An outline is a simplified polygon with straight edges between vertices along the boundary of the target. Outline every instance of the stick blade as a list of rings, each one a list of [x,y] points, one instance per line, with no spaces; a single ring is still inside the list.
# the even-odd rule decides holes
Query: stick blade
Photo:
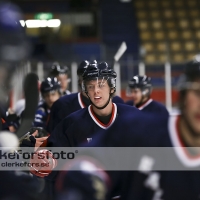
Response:
[[[127,49],[127,46],[125,42],[122,42],[122,43],[114,57],[114,59],[117,63],[121,57]]]

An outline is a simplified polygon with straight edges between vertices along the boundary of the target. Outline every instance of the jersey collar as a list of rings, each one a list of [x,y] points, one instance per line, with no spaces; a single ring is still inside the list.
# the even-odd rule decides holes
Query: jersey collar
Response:
[[[81,93],[78,93],[78,101],[81,108],[85,108],[86,107],[82,100]]]
[[[89,113],[94,122],[103,129],[106,129],[110,127],[114,122],[116,118],[117,114],[117,107],[115,103],[112,103],[112,115],[110,120],[108,124],[106,124],[106,125],[99,121],[96,117],[92,109],[92,108],[91,104],[88,108]]]
[[[189,154],[186,148],[185,148],[183,143],[180,137],[180,133],[178,127],[179,122],[180,118],[180,116],[170,116],[169,120],[168,129],[169,129],[169,133],[173,146],[173,147],[177,147],[179,148],[174,148],[175,151],[177,156],[179,159],[185,166],[190,167],[198,167],[200,164],[200,156],[193,156],[189,155]]]
[[[144,104],[137,108],[140,110],[144,109],[144,108],[150,104],[150,103],[154,100],[150,99],[149,100],[144,103]]]

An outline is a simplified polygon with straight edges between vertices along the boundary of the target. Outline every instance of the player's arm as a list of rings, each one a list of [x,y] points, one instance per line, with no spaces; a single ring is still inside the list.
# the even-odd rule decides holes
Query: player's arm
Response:
[[[72,123],[69,117],[66,118],[59,123],[55,128],[47,140],[47,146],[50,147],[69,147],[70,145],[69,140],[67,136],[67,132],[68,132],[70,127],[72,124]]]
[[[60,122],[62,121],[61,114],[61,107],[64,107],[64,105],[60,105],[63,103],[58,100],[55,102],[54,102],[51,108],[49,120],[47,124],[47,131],[51,134],[55,128],[59,123]]]
[[[33,124],[34,122],[34,127],[43,127],[44,129],[45,123],[46,114],[44,108],[40,107],[36,112],[34,120]]]

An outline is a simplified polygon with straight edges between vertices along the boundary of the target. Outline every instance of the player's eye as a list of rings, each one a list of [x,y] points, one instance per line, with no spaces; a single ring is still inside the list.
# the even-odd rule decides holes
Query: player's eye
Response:
[[[102,88],[103,84],[102,86],[102,83],[98,83],[98,87],[101,88]]]
[[[100,82],[99,84],[98,82],[98,87],[101,88],[105,86],[105,82]]]
[[[87,85],[87,90],[93,90],[94,88],[94,86],[92,85]]]

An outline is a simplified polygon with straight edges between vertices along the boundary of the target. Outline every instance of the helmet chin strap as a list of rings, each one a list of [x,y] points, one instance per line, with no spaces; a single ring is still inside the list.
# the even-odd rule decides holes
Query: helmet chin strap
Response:
[[[137,109],[138,108],[143,104],[144,95],[142,95],[142,97],[139,103],[137,104],[136,105]]]
[[[147,101],[150,97],[150,95],[148,95],[148,93],[143,94],[143,90],[142,93],[142,97],[140,101],[138,101],[140,102],[135,105],[138,109],[142,104],[143,106],[143,103]],[[144,98],[146,98],[147,96],[147,100],[145,101],[144,102]]]
[[[86,92],[86,96],[87,95],[89,99],[91,104],[96,108],[100,110],[105,109],[103,108],[107,107],[108,103],[109,104],[111,97],[111,92],[110,92],[108,100],[105,104],[104,106],[100,107],[96,106],[91,100],[88,94],[88,92]]]
[[[144,101],[145,95],[142,95],[142,97],[139,103],[137,104],[136,105],[137,109],[138,108],[142,105],[143,105],[143,103],[147,101],[148,101],[149,97],[150,96],[147,96],[147,100],[145,101]]]

